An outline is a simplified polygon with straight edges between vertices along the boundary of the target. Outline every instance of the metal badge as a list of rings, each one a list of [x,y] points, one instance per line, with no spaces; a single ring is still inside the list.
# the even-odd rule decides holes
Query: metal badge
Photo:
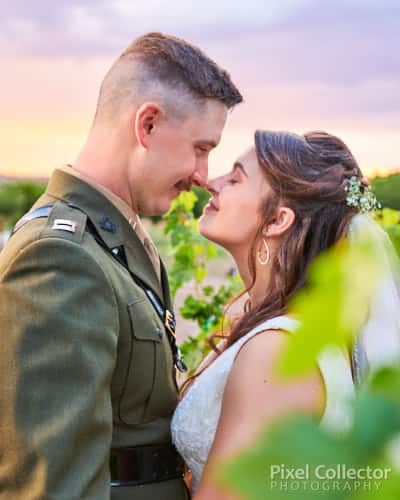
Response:
[[[73,233],[75,233],[76,229],[77,223],[73,221],[65,219],[55,219],[52,228],[53,229],[61,230],[66,231]]]
[[[100,228],[104,230],[111,233],[115,233],[116,229],[116,225],[111,221],[111,219],[106,216],[103,216],[100,221]]]
[[[173,313],[166,309],[165,312],[165,321],[164,323],[169,333],[176,339],[176,335],[175,331],[176,327],[176,321]]]

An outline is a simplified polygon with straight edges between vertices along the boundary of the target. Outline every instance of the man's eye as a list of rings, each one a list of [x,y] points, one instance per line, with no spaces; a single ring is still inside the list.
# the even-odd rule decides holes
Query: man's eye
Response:
[[[234,184],[238,183],[238,181],[232,178],[227,182],[230,184]]]
[[[201,152],[203,153],[207,153],[208,151],[208,149],[204,147],[198,146],[197,145],[197,149]]]

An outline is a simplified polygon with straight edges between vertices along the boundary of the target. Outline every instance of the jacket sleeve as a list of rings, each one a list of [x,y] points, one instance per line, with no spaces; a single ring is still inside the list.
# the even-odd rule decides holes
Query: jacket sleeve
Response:
[[[118,331],[118,311],[112,287],[101,268],[91,255],[77,243],[60,238],[45,238],[32,243],[22,250],[0,275],[0,481],[0,498],[12,498],[16,500],[35,498],[58,499],[108,499],[110,494],[108,461],[112,430],[112,414],[110,386],[116,354]]]

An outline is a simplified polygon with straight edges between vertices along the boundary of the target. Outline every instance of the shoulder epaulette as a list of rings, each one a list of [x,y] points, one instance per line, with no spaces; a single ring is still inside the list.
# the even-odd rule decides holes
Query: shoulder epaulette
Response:
[[[28,223],[33,220],[41,218],[48,218],[46,223],[40,234],[41,237],[55,236],[55,235],[79,242],[82,240],[85,230],[87,217],[85,213],[70,206],[64,202],[59,201],[54,204],[45,205],[32,210],[23,216],[16,224],[11,235],[15,234],[19,230]]]

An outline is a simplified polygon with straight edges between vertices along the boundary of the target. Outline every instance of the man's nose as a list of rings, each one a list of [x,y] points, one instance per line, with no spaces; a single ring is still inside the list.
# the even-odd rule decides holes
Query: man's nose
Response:
[[[206,161],[198,164],[195,171],[192,176],[192,182],[198,186],[203,188],[207,188],[208,176],[208,161]]]

